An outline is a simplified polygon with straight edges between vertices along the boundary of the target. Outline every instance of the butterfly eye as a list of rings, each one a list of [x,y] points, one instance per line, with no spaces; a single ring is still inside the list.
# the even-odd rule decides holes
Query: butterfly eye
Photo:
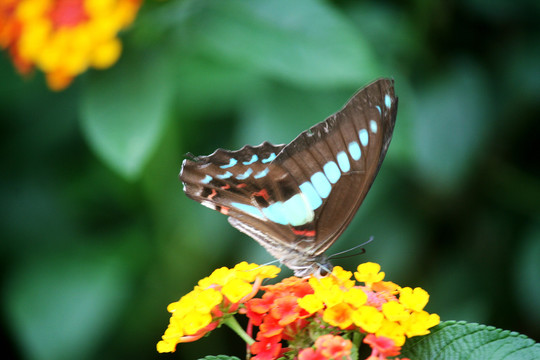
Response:
[[[318,267],[315,273],[315,276],[320,277],[324,277],[328,276],[332,272],[331,268],[329,269],[325,267]]]

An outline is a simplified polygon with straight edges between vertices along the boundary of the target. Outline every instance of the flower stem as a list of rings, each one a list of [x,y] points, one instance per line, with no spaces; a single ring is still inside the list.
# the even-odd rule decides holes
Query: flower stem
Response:
[[[228,326],[230,328],[236,333],[249,345],[254,344],[255,340],[247,334],[241,326],[240,326],[235,317],[231,316],[224,321],[224,324]]]
[[[354,359],[358,360],[359,358],[359,354],[361,343],[362,338],[362,334],[360,332],[356,331],[354,331],[353,334],[353,340],[352,338],[353,345],[356,349],[356,358]]]

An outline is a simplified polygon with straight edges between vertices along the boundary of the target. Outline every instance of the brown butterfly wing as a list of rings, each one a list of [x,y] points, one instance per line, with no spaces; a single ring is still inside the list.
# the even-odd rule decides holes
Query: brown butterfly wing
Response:
[[[208,207],[228,215],[230,224],[255,239],[274,256],[298,274],[309,273],[317,267],[315,263],[323,260],[322,255],[347,227],[366,195],[377,174],[389,146],[396,118],[397,100],[394,93],[393,80],[380,79],[357,92],[341,110],[324,121],[303,132],[288,145],[273,145],[266,142],[256,147],[246,146],[236,151],[217,150],[211,155],[184,161],[180,177],[184,184],[184,190],[188,196]]]

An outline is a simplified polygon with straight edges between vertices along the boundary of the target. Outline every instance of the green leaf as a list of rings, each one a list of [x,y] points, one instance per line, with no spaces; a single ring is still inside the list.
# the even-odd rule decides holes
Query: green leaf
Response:
[[[168,79],[169,69],[158,55],[139,54],[124,54],[122,61],[109,70],[91,73],[86,84],[81,106],[82,129],[88,141],[98,156],[120,175],[131,180],[138,178],[144,166],[156,147],[166,126],[168,106],[172,97],[172,82]]]
[[[540,274],[540,262],[537,260],[540,259],[540,221],[527,230],[520,244],[519,243],[515,262],[514,277],[515,281],[511,282],[515,288],[514,296],[519,304],[518,310],[521,314],[523,318],[527,318],[534,323],[540,323],[540,310],[538,304],[540,304],[540,288],[538,285],[538,274]]]
[[[42,258],[37,258],[27,263],[21,263],[8,280],[3,300],[9,326],[14,334],[20,348],[26,359],[47,360],[89,359],[110,334],[109,332],[124,307],[131,284],[125,258],[118,254],[111,254],[110,249],[103,251],[96,251],[85,247],[79,251],[50,254],[41,254]]]
[[[317,123],[322,121],[332,114],[340,110],[354,93],[356,89],[342,90],[301,90],[277,84],[263,87],[249,95],[247,99],[241,106],[241,122],[238,133],[238,144],[248,143],[254,145],[266,141],[277,144],[290,142],[301,132]]]
[[[379,71],[379,66],[374,60],[373,50],[368,43],[347,19],[326,3],[318,0],[297,0],[293,2],[285,0],[266,1],[262,0],[238,0],[222,1],[209,1],[209,6],[197,19],[193,35],[193,46],[200,46],[201,51],[217,59],[232,63],[244,70],[256,72],[304,87],[309,86],[351,86],[356,87],[374,77]]]
[[[203,358],[198,359],[200,360],[241,360],[238,358],[233,356],[223,355],[218,355],[216,356],[207,356]]]
[[[471,63],[458,63],[444,76],[426,87],[418,96],[417,113],[411,128],[416,160],[421,174],[431,186],[438,187],[444,191],[449,191],[458,187],[472,168],[476,156],[482,154],[482,148],[490,134],[491,119],[487,83],[480,69]]]
[[[446,321],[432,329],[430,335],[409,339],[402,350],[402,356],[412,359],[503,359],[508,360],[512,359],[519,360],[540,359],[540,344],[525,336],[511,331],[499,329],[494,327],[461,321]]]

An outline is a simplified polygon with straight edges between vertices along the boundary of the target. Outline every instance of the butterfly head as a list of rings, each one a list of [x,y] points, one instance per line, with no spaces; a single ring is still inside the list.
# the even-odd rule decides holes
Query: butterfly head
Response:
[[[294,271],[294,275],[301,278],[307,276],[314,275],[319,278],[326,276],[332,272],[333,266],[329,261],[325,255],[321,255],[316,257],[312,261],[302,264],[293,264],[290,262],[284,262],[282,259],[281,261]]]

